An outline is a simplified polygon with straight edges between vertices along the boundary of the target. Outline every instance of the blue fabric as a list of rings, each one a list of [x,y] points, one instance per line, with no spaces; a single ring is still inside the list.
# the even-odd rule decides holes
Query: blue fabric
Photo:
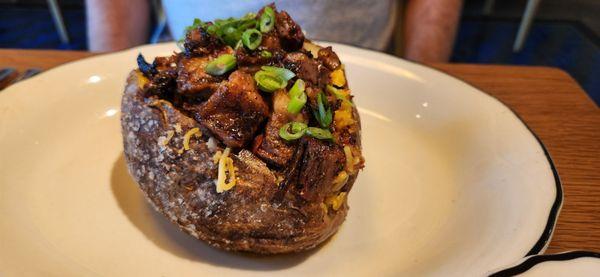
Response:
[[[599,45],[583,32],[576,24],[571,22],[537,21],[533,24],[529,34],[521,51],[513,54],[512,48],[518,27],[520,22],[513,20],[499,20],[471,19],[467,18],[462,20],[452,57],[452,62],[471,63],[483,63],[551,66],[561,68],[573,76],[596,103],[600,106],[600,52]]]
[[[85,21],[85,12],[82,10],[67,10],[63,9],[62,13],[70,40],[70,44],[62,44],[59,37],[50,13],[48,9],[30,9],[0,8],[0,48],[48,49],[60,49],[83,50],[87,49],[87,45]]]

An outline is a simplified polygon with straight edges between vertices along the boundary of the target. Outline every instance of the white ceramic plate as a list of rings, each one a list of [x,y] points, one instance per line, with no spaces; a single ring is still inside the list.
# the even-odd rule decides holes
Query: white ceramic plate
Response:
[[[166,55],[175,50],[174,44],[161,44],[87,59],[61,66],[5,90],[0,95],[0,276],[46,275],[67,276],[149,276],[248,275],[280,274],[291,275],[436,275],[451,276],[482,275],[543,250],[549,241],[562,198],[558,177],[542,145],[513,112],[497,100],[462,82],[440,72],[386,55],[343,45],[333,45],[347,68],[350,84],[361,112],[366,166],[349,197],[350,211],[347,220],[336,236],[323,246],[307,253],[270,257],[258,257],[217,251],[182,233],[151,209],[126,171],[123,158],[119,119],[120,98],[127,73],[135,66],[135,58],[139,51],[147,57]]]
[[[583,277],[596,277],[600,275],[600,253],[581,251],[575,251],[556,254],[546,255],[536,255],[528,257],[519,262],[513,266],[493,274],[491,277],[515,276],[530,277],[545,277],[549,276],[558,277],[568,277],[572,276]]]

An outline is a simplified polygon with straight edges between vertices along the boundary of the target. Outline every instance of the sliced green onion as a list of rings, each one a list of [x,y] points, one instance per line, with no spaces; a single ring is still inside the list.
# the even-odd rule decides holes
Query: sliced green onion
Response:
[[[235,45],[242,37],[242,32],[236,28],[232,26],[228,26],[221,29],[222,33],[222,38],[225,43],[230,46],[235,46]]]
[[[219,33],[219,28],[215,25],[209,25],[211,26],[207,26],[206,29],[207,32],[212,35],[219,36],[218,31]]]
[[[305,133],[307,129],[307,125],[301,122],[289,122],[284,125],[280,128],[279,133],[280,137],[288,141],[295,140],[301,138]]]
[[[205,71],[210,74],[215,76],[222,75],[236,67],[236,57],[230,54],[223,54],[218,57],[212,61],[205,67]]]
[[[272,30],[275,24],[275,14],[272,8],[268,6],[264,8],[263,13],[260,18],[259,27],[260,31],[264,33],[266,33]]]
[[[318,139],[324,139],[322,140],[328,139],[332,139],[333,137],[331,133],[328,129],[324,129],[313,127],[308,127],[306,130],[306,134],[307,134]]]
[[[307,101],[307,97],[305,93],[305,83],[302,79],[298,79],[291,88],[289,92],[290,100],[287,106],[287,109],[289,113],[295,114],[299,113]]]
[[[195,18],[192,25],[186,27],[185,29],[185,33],[186,33],[194,29],[197,29],[199,27],[205,27],[206,25],[206,23],[202,22],[200,19],[196,18]],[[185,34],[184,35],[185,37]]]
[[[264,91],[269,92],[273,92],[279,89],[285,88],[287,86],[287,82],[296,75],[291,71],[287,69],[279,67],[267,66],[262,66],[260,71],[255,73],[254,78],[257,83],[259,88]]]
[[[243,46],[242,40],[239,40],[236,44],[234,48],[236,50]]]
[[[273,92],[279,89],[285,88],[287,85],[287,81],[281,78],[277,75],[267,71],[259,71],[255,73],[254,78],[257,83],[258,87],[263,91],[268,92]]]
[[[243,43],[248,49],[253,50],[257,48],[260,44],[262,40],[262,35],[258,30],[254,29],[248,29],[242,34],[241,39]]]
[[[295,77],[295,74],[291,71],[285,68],[280,67],[268,66],[263,66],[260,68],[264,71],[270,72],[285,80],[286,82]]]
[[[266,50],[264,50],[260,52],[260,56],[264,58],[271,58],[273,56],[271,52]]]
[[[257,21],[254,19],[242,19],[238,24],[238,29],[241,30],[253,29],[257,27]]]
[[[244,20],[254,20],[256,18],[256,14],[252,12],[248,12],[248,13],[239,19]]]
[[[346,100],[345,96],[339,91],[340,90],[331,85],[327,85],[326,88],[327,92],[331,93],[332,94],[337,98],[341,100]]]
[[[313,110],[313,113],[315,117],[319,123],[320,126],[327,129],[333,120],[333,115],[330,107],[325,108],[326,104],[326,99],[325,95],[321,92],[319,92],[317,96],[317,111]]]
[[[346,95],[343,94],[340,90],[341,89],[335,88],[335,87],[331,85],[327,85],[327,87],[326,88],[329,93],[333,94],[336,98],[348,103],[351,105],[353,105],[353,103],[348,99]]]

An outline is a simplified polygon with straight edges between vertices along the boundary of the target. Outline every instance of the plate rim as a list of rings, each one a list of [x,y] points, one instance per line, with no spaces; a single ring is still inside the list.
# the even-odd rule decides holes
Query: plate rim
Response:
[[[385,56],[388,58],[397,59],[422,68],[430,69],[464,84],[465,85],[474,89],[490,98],[506,108],[526,127],[529,132],[536,140],[543,151],[546,157],[553,175],[556,191],[556,196],[549,213],[545,228],[537,241],[527,253],[524,257],[542,253],[548,246],[551,241],[553,234],[563,203],[564,198],[561,179],[557,169],[547,148],[539,137],[515,110],[495,96],[490,94],[474,85],[460,78],[441,70],[423,63],[406,59],[392,55],[388,53],[375,50],[356,45],[326,41],[318,41],[326,44],[341,45],[373,53],[373,54]]]
[[[543,151],[553,175],[556,192],[555,198],[550,209],[545,226],[538,239],[527,253],[523,257],[529,259],[543,252],[548,246],[552,238],[553,234],[563,203],[564,198],[562,184],[558,171],[547,148],[539,137],[529,126],[516,111],[495,96],[460,78],[429,65],[395,56],[391,54],[351,44],[317,40],[316,43],[335,46],[342,46],[361,51],[365,51],[377,56],[399,60],[404,63],[411,64],[422,69],[433,71],[459,82],[473,89],[495,101],[511,112],[526,128],[536,141]],[[5,94],[14,94],[10,92],[16,87],[20,87],[23,84],[36,80],[41,76],[47,73],[82,62],[88,62],[95,59],[113,55],[118,55],[127,52],[136,51],[141,52],[145,48],[150,48],[158,46],[170,44],[175,42],[164,42],[155,44],[144,44],[121,50],[107,53],[97,53],[95,55],[67,62],[45,70],[39,74],[27,80],[9,86],[0,92],[0,99]],[[575,252],[583,252],[596,254],[600,257],[600,253],[589,252],[585,251],[572,251]],[[570,252],[560,254],[567,254],[572,252]]]
[[[577,250],[573,251],[570,251],[552,254],[540,255],[533,255],[529,256],[517,264],[508,268],[503,269],[490,275],[492,277],[512,276],[524,273],[535,266],[542,263],[552,261],[566,261],[573,260],[581,258],[591,258],[600,259],[600,252],[595,252],[583,250]]]
[[[412,61],[403,59],[403,60],[416,65],[434,70],[458,81],[486,95],[508,109],[527,129],[529,132],[536,140],[543,151],[552,172],[556,190],[556,195],[550,210],[546,224],[542,233],[536,242],[524,257],[542,253],[548,246],[551,241],[555,228],[563,203],[563,194],[562,183],[560,176],[552,158],[547,148],[540,138],[514,109],[495,96],[490,94],[483,90],[468,82],[443,71],[427,65]]]

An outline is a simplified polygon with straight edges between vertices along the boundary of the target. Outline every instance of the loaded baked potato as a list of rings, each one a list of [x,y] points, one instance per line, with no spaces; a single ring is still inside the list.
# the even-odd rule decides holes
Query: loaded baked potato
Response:
[[[122,100],[122,130],[125,156],[130,173],[154,208],[191,235],[216,247],[228,250],[264,253],[287,253],[313,248],[333,234],[344,220],[348,209],[346,198],[363,164],[360,141],[360,121],[348,87],[343,66],[331,47],[322,48],[305,39],[302,30],[285,11],[277,11],[273,4],[254,14],[212,22],[195,21],[188,29],[184,40],[179,42],[182,52],[165,57],[157,57],[149,64],[142,55],[138,55],[138,68],[130,73]]]

